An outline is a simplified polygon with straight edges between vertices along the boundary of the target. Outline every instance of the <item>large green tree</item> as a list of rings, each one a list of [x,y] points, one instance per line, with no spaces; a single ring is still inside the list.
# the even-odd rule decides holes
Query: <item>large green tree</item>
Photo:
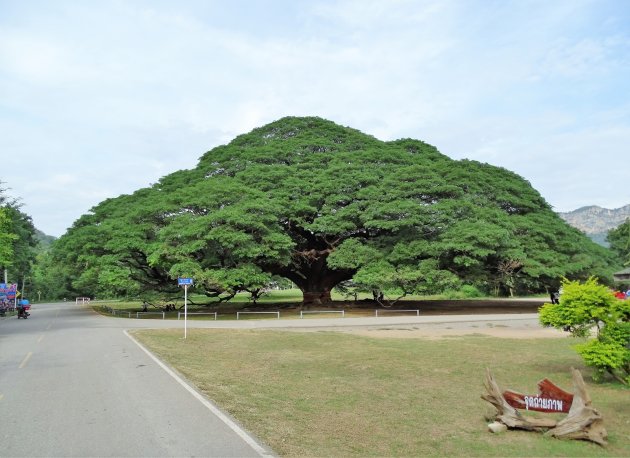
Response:
[[[275,275],[289,279],[303,291],[305,304],[329,301],[332,288],[351,278],[374,290],[395,290],[402,294],[434,292],[462,281],[505,293],[540,290],[556,284],[561,276],[607,276],[612,268],[610,254],[561,220],[529,183],[508,170],[472,161],[453,161],[424,142],[409,139],[386,142],[319,118],[283,118],[203,154],[196,169],[168,175],[151,187],[103,202],[79,219],[55,245],[56,260],[76,268],[74,286],[86,290],[173,290],[177,275],[194,276],[198,288],[209,294],[230,295],[237,291],[258,291]]]

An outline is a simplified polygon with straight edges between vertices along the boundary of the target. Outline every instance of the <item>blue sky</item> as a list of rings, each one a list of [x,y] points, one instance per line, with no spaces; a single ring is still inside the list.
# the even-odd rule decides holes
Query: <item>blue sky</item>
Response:
[[[77,218],[104,199],[137,190],[178,169],[193,168],[203,153],[257,127],[284,116],[317,115],[386,140],[407,137],[425,140],[453,159],[468,158],[511,169],[531,182],[557,211],[569,211],[588,204],[616,208],[630,203],[628,187],[630,131],[630,1],[599,0],[509,1],[331,0],[79,1],[0,0],[0,155],[3,166],[0,178],[42,231],[59,237]]]

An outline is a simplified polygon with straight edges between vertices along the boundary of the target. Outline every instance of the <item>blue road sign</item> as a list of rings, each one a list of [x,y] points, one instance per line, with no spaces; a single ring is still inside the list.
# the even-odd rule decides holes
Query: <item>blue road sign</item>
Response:
[[[193,283],[193,279],[191,278],[178,278],[178,286],[187,285],[192,285]]]

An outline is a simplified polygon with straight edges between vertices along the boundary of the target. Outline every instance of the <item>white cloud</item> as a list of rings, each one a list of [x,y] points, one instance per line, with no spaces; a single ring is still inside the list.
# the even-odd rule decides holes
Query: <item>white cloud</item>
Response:
[[[0,4],[0,149],[5,169],[20,171],[2,178],[21,196],[41,230],[58,236],[77,217],[104,198],[131,192],[174,170],[193,167],[203,152],[263,124],[288,115],[318,115],[386,140],[409,136],[427,141],[454,158],[468,157],[513,169],[533,183],[553,205],[564,210],[590,203],[613,206],[628,203],[621,182],[622,167],[613,167],[630,141],[630,64],[630,34],[626,27],[630,14],[618,0],[509,2],[321,0],[307,3],[286,1],[239,3],[223,1],[153,1],[90,3],[61,0],[57,2],[11,2]],[[78,187],[75,176],[89,178]],[[603,158],[593,165],[593,155]]]

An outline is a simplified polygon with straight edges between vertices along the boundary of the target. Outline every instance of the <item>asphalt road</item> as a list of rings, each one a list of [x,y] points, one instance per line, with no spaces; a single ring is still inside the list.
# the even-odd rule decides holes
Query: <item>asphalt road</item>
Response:
[[[37,304],[28,320],[9,317],[0,320],[0,456],[64,456],[176,457],[184,456],[243,457],[271,454],[253,438],[233,423],[198,394],[178,381],[127,336],[123,329],[142,320],[125,320],[103,317],[88,309],[69,304]]]

